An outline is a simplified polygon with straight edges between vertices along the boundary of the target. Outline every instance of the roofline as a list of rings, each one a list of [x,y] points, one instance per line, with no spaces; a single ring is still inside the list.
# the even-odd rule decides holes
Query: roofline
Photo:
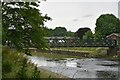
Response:
[[[107,38],[113,35],[114,35],[120,38],[120,33],[113,33],[105,37]]]

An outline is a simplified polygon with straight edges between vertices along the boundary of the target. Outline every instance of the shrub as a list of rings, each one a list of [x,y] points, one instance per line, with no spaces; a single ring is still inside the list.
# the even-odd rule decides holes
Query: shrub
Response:
[[[40,78],[40,70],[39,72],[36,66],[35,67],[32,77],[33,80],[39,80]]]
[[[27,67],[27,59],[26,58],[24,59],[23,60],[20,66],[20,70],[18,70],[16,77],[22,79],[27,78],[27,73],[26,75]]]
[[[2,70],[3,73],[8,73],[12,71],[12,63],[10,63],[10,62],[6,60],[7,61],[3,61]]]

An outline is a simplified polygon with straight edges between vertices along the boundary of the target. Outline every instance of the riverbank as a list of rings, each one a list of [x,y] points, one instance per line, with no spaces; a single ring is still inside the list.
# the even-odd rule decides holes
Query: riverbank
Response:
[[[25,55],[24,54],[17,51],[13,49],[5,48],[3,48],[2,53],[3,54],[2,57],[3,57],[2,60],[3,58],[2,63],[2,68],[3,66],[2,71],[3,71],[2,76],[4,78],[21,78],[19,77],[28,78],[35,78],[35,75],[38,79],[38,77],[41,78],[65,78],[67,77],[59,74],[57,74],[55,73],[45,69],[39,68],[40,69],[36,68],[35,64],[32,63],[27,61],[27,59]],[[41,57],[45,57],[50,58],[49,61],[52,60],[50,61],[55,60],[53,61],[65,60],[65,58],[74,58],[78,59],[85,58],[87,57],[74,56],[70,55],[67,55],[63,54],[65,55],[60,54],[48,53],[37,52],[33,52],[31,53],[33,57],[36,56]],[[119,58],[115,56],[105,56],[101,55],[103,56],[99,56],[96,58],[101,58],[108,59],[106,58],[113,60],[118,60]],[[98,50],[103,50],[99,48],[93,49],[91,48],[90,52],[91,51],[90,55],[91,54],[99,55],[98,54],[97,52],[96,53],[92,53],[92,51],[93,51],[97,50],[96,51],[101,52]],[[74,48],[80,51],[87,51],[87,47],[85,50],[85,48],[81,50],[78,49],[80,48]],[[87,58],[91,58],[94,57],[95,59],[95,56],[92,56]],[[69,48],[69,52],[70,51],[72,50],[73,53],[73,50],[73,49],[70,50]]]
[[[28,62],[28,60],[26,56],[25,57],[24,53],[21,53],[13,49],[8,49],[10,48],[3,47],[2,54],[2,78],[4,79],[8,78],[6,79],[11,78],[9,79],[14,78],[30,78],[34,79],[39,78],[37,79],[42,78],[60,78],[60,77],[64,78],[66,76],[59,75],[53,72],[47,71],[49,70],[40,69],[40,68],[38,69],[35,64],[34,64],[30,62]]]
[[[59,50],[64,51],[68,51],[72,52],[70,51],[75,52],[89,53],[89,55],[87,56],[81,57],[84,58],[97,58],[102,59],[100,58],[105,59],[116,61],[120,61],[120,56],[118,55],[109,55],[107,54],[107,50],[110,48],[106,47],[70,47],[66,48],[60,47],[62,48],[51,48],[51,50]]]
[[[69,47],[65,48],[61,47],[62,48],[51,48],[51,50],[55,50],[68,51],[72,52],[70,51],[75,52],[89,53],[89,56],[86,57],[91,57],[104,56],[108,53],[107,52],[108,47]]]
[[[49,48],[51,49],[46,51],[42,51],[32,52],[33,57],[34,56],[41,56],[54,59],[57,60],[67,58],[100,58],[112,60],[116,61],[120,60],[119,56],[117,55],[108,55],[107,53],[108,47],[73,47],[65,48],[59,47],[61,48]]]
[[[32,56],[43,57],[50,58],[50,59],[55,61],[64,60],[66,58],[75,58],[80,59],[82,57],[76,56],[67,55],[63,54],[65,55],[51,53],[41,52],[32,52],[32,54],[31,52]]]

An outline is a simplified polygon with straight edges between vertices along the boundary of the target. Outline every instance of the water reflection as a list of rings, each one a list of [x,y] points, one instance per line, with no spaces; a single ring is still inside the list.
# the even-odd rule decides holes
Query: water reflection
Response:
[[[97,71],[96,75],[101,78],[101,77],[112,78],[118,78],[118,72],[116,71]]]
[[[54,60],[42,57],[30,57],[29,55],[28,59],[29,57],[29,60],[35,64],[37,64],[37,67],[43,68],[57,73],[64,75],[71,78],[109,78],[118,77],[118,62],[105,60],[92,58],[83,59],[67,58],[63,60]]]

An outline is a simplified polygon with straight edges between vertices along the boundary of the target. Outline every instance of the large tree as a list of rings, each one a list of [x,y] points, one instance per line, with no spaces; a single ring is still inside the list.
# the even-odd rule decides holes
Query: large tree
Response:
[[[41,48],[45,48],[46,46],[44,38],[43,40],[44,32],[42,27],[44,27],[44,22],[51,19],[51,18],[47,16],[48,15],[42,16],[43,15],[39,12],[41,11],[37,8],[39,6],[38,3],[34,2],[2,2],[2,37],[3,37],[2,41],[3,45],[7,45],[5,44],[9,45],[7,46],[11,45],[18,49],[23,50],[21,49],[26,48],[28,49],[30,47]]]
[[[56,27],[54,30],[54,36],[67,36],[67,29],[64,27]]]
[[[112,14],[104,14],[102,15],[98,18],[96,22],[95,33],[96,37],[100,38],[104,38],[108,35],[112,34],[113,33],[120,33],[120,20]]]
[[[87,31],[91,31],[91,29],[87,27],[83,28],[79,28],[75,33],[75,35],[81,39],[83,39],[83,37]]]
[[[51,28],[44,27],[44,28],[46,35],[47,36],[51,37],[52,36],[66,36],[73,37],[74,36],[74,32],[68,31],[67,30],[65,27],[56,27],[55,29],[51,29]]]
[[[70,37],[74,37],[74,32],[70,31],[67,31],[67,36]]]
[[[89,40],[94,38],[94,36],[92,32],[93,31],[87,31],[83,37],[84,40]]]

